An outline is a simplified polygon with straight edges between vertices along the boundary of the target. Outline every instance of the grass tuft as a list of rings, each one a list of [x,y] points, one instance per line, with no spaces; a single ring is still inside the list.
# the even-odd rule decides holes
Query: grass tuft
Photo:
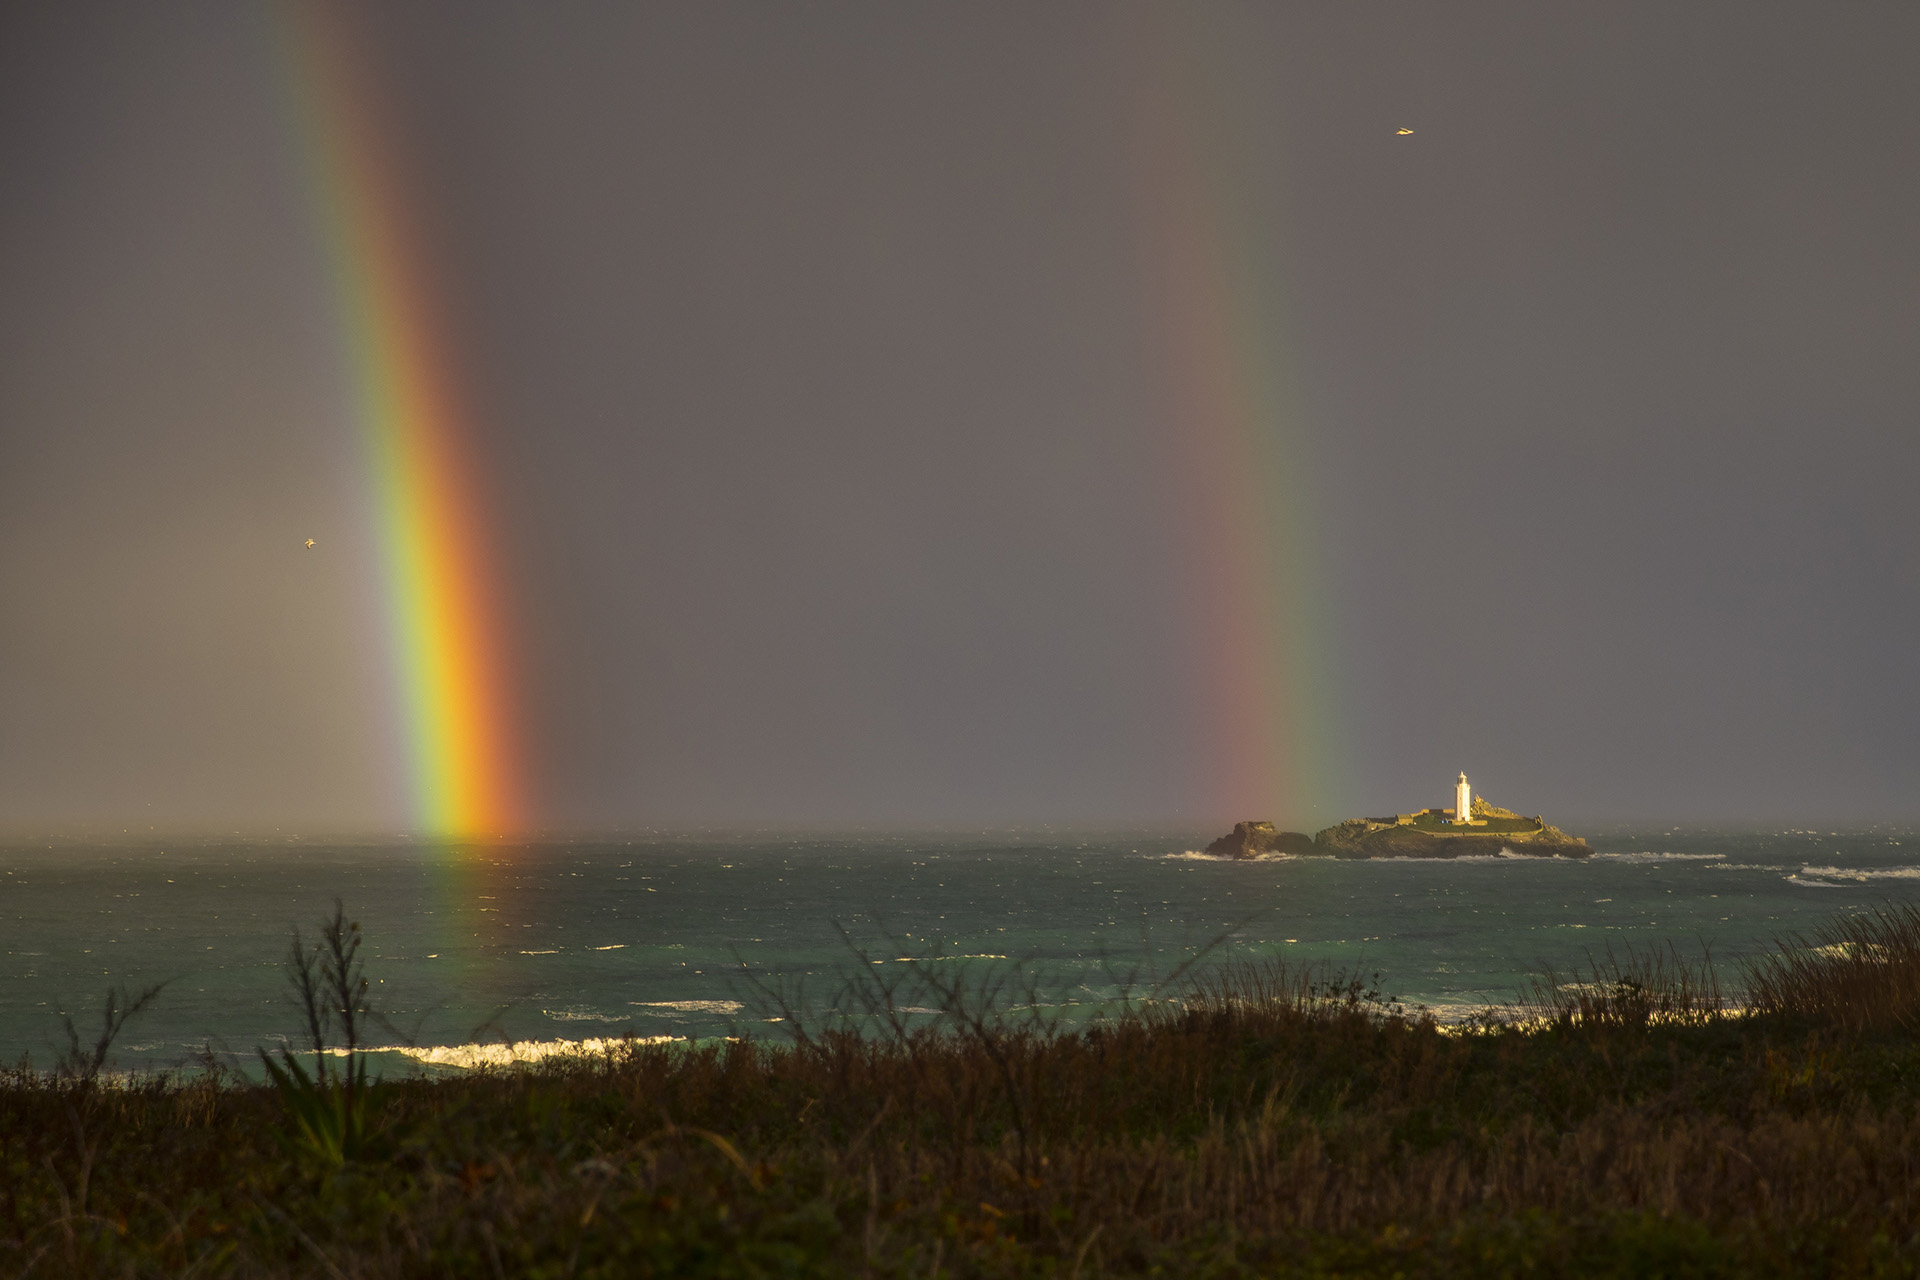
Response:
[[[1920,1018],[1920,907],[1900,903],[1862,914],[1841,916],[1815,929],[1810,936],[1796,935],[1746,967],[1745,980],[1750,1004],[1759,1012],[1826,1023],[1853,1032],[1887,1028],[1913,1029]]]
[[[1727,1015],[1730,1008],[1709,955],[1698,962],[1688,961],[1671,942],[1644,951],[1629,946],[1621,956],[1609,946],[1599,958],[1589,954],[1585,977],[1563,977],[1550,969],[1521,994],[1517,1007],[1518,1016],[1561,1027],[1643,1030],[1652,1024],[1704,1026]]]

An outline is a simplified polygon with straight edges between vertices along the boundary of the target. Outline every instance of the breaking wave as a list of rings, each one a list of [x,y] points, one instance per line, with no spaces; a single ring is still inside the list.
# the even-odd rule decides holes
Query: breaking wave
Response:
[[[617,1023],[628,1021],[628,1015],[612,1015],[602,1014],[589,1009],[543,1009],[542,1011],[547,1017],[559,1021],[571,1021]]]
[[[1897,880],[1920,879],[1920,866],[1899,866],[1873,869],[1803,866],[1800,875],[1831,880],[1848,880],[1862,883],[1874,880]]]
[[[473,1070],[485,1067],[503,1067],[571,1057],[596,1057],[638,1045],[665,1043],[678,1039],[672,1035],[630,1038],[478,1043],[433,1047],[393,1046],[373,1051],[397,1053],[423,1065]]]
[[[1648,862],[1686,861],[1714,862],[1725,861],[1727,855],[1719,853],[1681,853],[1642,851],[1624,852],[1597,852],[1592,855],[1593,859],[1627,863]]]
[[[685,1013],[712,1013],[731,1014],[745,1007],[739,1001],[720,999],[716,1000],[649,1001],[629,1001],[630,1005],[643,1009]]]

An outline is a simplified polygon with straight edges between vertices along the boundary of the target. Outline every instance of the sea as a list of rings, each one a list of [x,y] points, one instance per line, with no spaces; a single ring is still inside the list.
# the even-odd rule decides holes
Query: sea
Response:
[[[286,979],[290,947],[312,948],[336,904],[358,928],[372,1019],[363,1036],[386,1072],[446,1072],[601,1048],[624,1039],[699,1041],[726,1036],[787,1037],[796,1015],[807,1028],[864,1015],[883,986],[899,1009],[929,1009],[924,979],[1000,993],[1069,1024],[1141,1000],[1169,998],[1212,967],[1278,958],[1454,1021],[1506,1007],[1548,972],[1577,980],[1598,960],[1669,948],[1691,961],[1708,957],[1730,987],[1744,958],[1809,942],[1826,921],[1920,899],[1920,832],[1905,827],[1748,831],[1681,828],[1587,830],[1594,857],[1350,861],[1307,857],[1235,862],[1201,856],[1205,834],[1039,830],[927,835],[649,834],[516,845],[175,841],[140,844],[15,843],[0,852],[0,1062],[50,1070],[73,1045],[98,1042],[108,1001],[160,988],[111,1044],[112,1070],[203,1069],[209,1062],[256,1072],[259,1052],[304,1045],[304,1014]]]

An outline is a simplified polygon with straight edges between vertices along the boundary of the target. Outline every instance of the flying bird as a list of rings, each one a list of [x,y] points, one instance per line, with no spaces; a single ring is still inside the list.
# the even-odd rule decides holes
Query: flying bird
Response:
[[[313,549],[316,545],[316,541],[312,538],[305,539],[304,546],[308,549]]]
[[[1398,128],[1396,132],[1396,136],[1408,136],[1412,135],[1414,131],[1411,128]]]

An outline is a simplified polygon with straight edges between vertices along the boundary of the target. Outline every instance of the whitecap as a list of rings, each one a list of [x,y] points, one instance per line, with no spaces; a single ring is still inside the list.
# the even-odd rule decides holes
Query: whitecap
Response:
[[[609,1015],[598,1013],[589,1009],[542,1009],[543,1014],[552,1019],[564,1021],[587,1021],[609,1023],[626,1022],[629,1015]]]
[[[1920,879],[1920,866],[1900,866],[1884,868],[1851,868],[1803,866],[1801,874],[1836,879],[1844,879],[1862,882],[1881,879]]]
[[[740,1002],[731,1000],[686,1000],[684,1001],[654,1001],[648,1002],[632,1001],[628,1003],[635,1007],[667,1010],[677,1012],[734,1013],[744,1007]]]
[[[550,1059],[573,1057],[596,1057],[632,1046],[672,1042],[676,1037],[655,1036],[636,1038],[536,1041],[477,1043],[447,1046],[394,1046],[375,1051],[398,1053],[424,1065],[471,1069],[535,1063]]]
[[[1596,852],[1591,858],[1610,861],[1641,862],[1693,861],[1714,862],[1724,861],[1727,855],[1719,853],[1683,853],[1640,851],[1624,852]]]
[[[1812,954],[1828,958],[1846,959],[1883,960],[1888,956],[1886,947],[1876,944],[1858,944],[1848,941],[1843,942],[1817,946],[1807,949]]]
[[[1441,1027],[1456,1027],[1471,1019],[1482,1018],[1491,1013],[1498,1017],[1512,1012],[1505,1006],[1491,1002],[1438,1001],[1433,1003],[1417,1005],[1416,1008],[1428,1012]]]
[[[1844,889],[1852,886],[1816,879],[1804,879],[1797,875],[1790,875],[1785,878],[1786,882],[1800,887],[1830,889]]]

